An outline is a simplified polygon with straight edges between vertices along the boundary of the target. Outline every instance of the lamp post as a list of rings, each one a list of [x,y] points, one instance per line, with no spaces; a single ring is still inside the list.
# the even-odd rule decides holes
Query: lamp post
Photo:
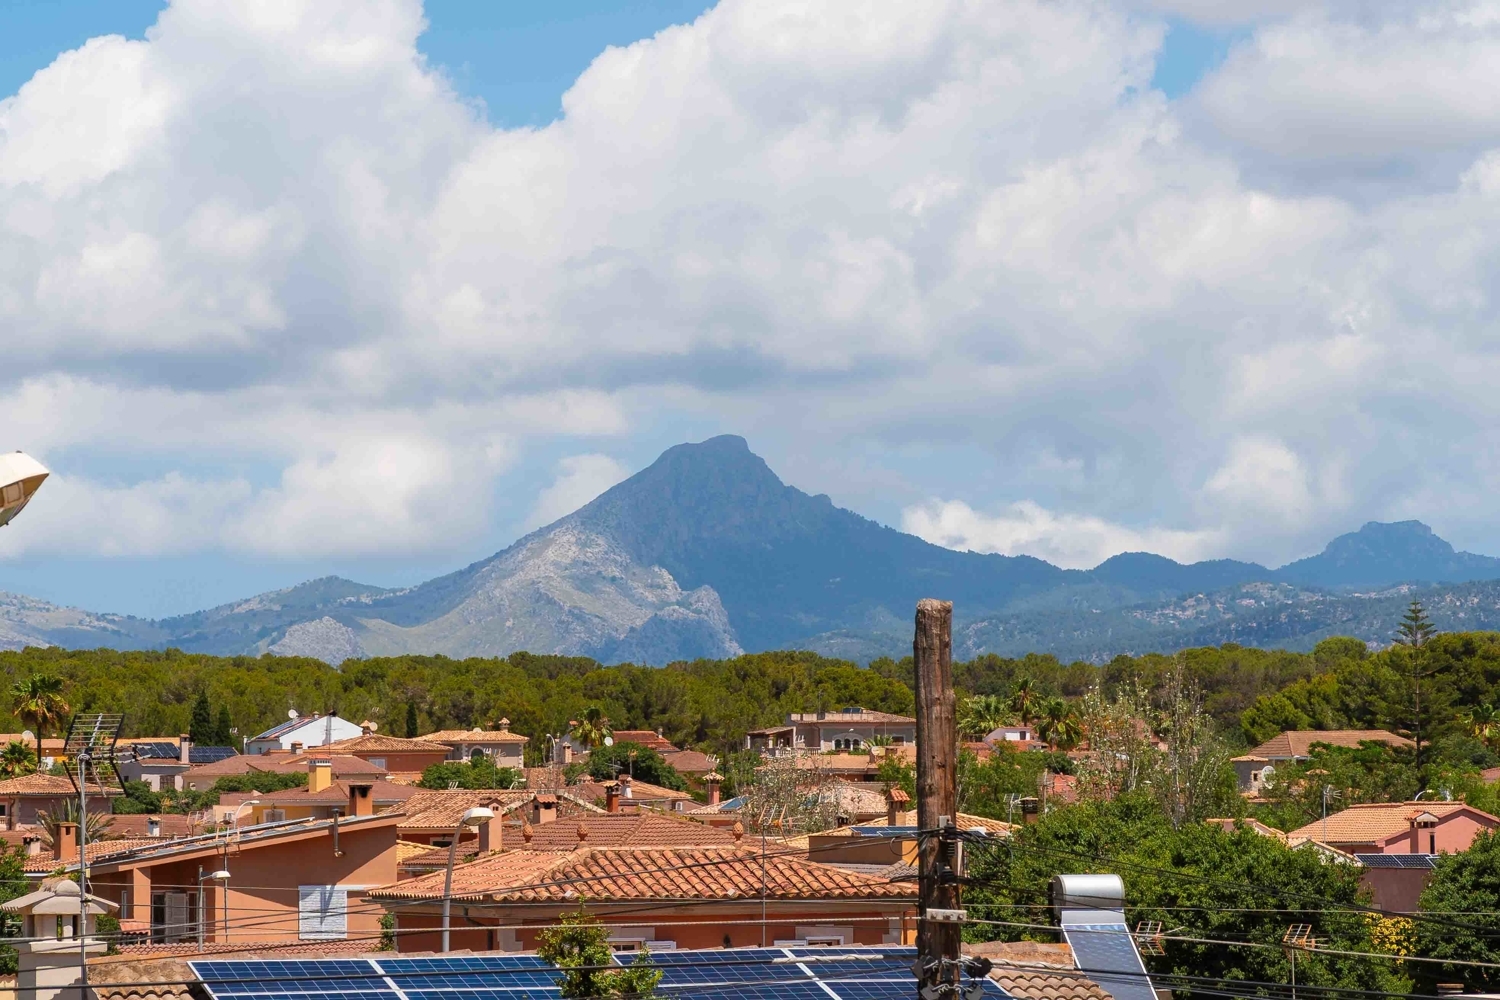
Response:
[[[464,828],[471,826],[477,826],[494,818],[494,813],[490,808],[480,806],[468,809],[462,815],[455,829],[453,838],[450,844],[446,871],[442,913],[442,950],[445,954],[450,951],[450,922],[453,872],[455,864],[457,844]]]
[[[253,798],[240,803],[232,817],[231,822],[232,829],[237,833],[238,827],[238,821],[244,810],[248,807],[260,804],[261,799]]]
[[[205,874],[201,865],[199,865],[197,880],[197,945],[199,953],[204,950],[204,881],[214,880],[220,883],[221,891],[228,892],[225,885],[231,876],[229,870],[221,869]]]

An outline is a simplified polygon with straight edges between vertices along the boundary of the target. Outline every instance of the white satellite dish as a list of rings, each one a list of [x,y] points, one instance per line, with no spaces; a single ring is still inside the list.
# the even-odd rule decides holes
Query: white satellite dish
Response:
[[[22,742],[35,742],[36,738],[34,733],[28,729],[23,731],[20,735]]]
[[[603,741],[604,746],[609,747],[613,747],[615,740],[610,736],[606,736]]]
[[[0,526],[5,526],[24,508],[50,473],[48,469],[35,460],[21,452],[0,455]]]
[[[298,718],[298,712],[294,709],[290,709],[288,712],[288,717],[290,720],[294,720]]]

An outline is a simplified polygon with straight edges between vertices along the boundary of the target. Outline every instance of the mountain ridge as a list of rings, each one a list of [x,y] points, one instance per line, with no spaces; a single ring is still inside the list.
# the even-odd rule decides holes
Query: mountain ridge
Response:
[[[1147,552],[1120,553],[1089,570],[1062,569],[1033,557],[957,552],[887,527],[783,482],[741,436],[725,435],[669,448],[652,464],[571,513],[468,566],[410,587],[385,589],[330,576],[158,622],[64,608],[13,595],[0,595],[0,648],[45,644],[184,649],[222,654],[284,653],[330,659],[413,653],[498,657],[521,649],[651,663],[777,648],[811,648],[860,659],[900,653],[909,646],[910,609],[918,598],[936,593],[955,601],[959,617],[955,652],[1018,651],[1018,642],[1087,659],[1188,641],[1188,636],[1243,632],[1297,643],[1300,635],[1252,621],[1267,608],[1318,608],[1304,623],[1315,632],[1327,618],[1363,621],[1353,605],[1378,599],[1349,593],[1350,587],[1380,592],[1416,582],[1442,586],[1500,578],[1500,559],[1458,551],[1419,521],[1370,522],[1329,542],[1322,552],[1275,569],[1227,558],[1184,564]]]

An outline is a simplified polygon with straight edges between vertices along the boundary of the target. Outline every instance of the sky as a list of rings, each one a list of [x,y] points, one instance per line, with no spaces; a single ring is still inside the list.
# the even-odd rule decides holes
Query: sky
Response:
[[[576,507],[678,442],[737,432],[789,483],[940,544],[1090,566],[1122,550],[1282,564],[1369,520],[1422,519],[1461,548],[1500,553],[1500,528],[1485,501],[1497,490],[1495,285],[1500,243],[1500,12],[1493,3],[1366,0],[1017,0],[1003,4],[874,0],[523,4],[404,0],[14,0],[0,20],[0,440],[54,470],[32,507],[0,534],[0,591],[151,618],[185,612],[330,573],[397,587],[466,565]]]

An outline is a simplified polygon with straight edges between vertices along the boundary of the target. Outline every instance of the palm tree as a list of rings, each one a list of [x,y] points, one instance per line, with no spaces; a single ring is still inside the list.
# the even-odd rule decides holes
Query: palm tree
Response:
[[[1469,709],[1463,719],[1466,723],[1472,735],[1483,743],[1489,745],[1493,740],[1500,725],[1500,717],[1492,703],[1482,703]]]
[[[76,802],[69,800],[61,811],[55,814],[41,809],[37,814],[38,825],[42,828],[40,838],[43,845],[49,849],[53,847],[60,823],[78,823],[78,806]],[[86,833],[88,842],[93,843],[104,840],[113,840],[120,839],[120,835],[111,832],[113,818],[110,814],[90,812],[87,819]]]
[[[1027,677],[1020,679],[1016,684],[1011,697],[1011,706],[1018,715],[1023,724],[1029,723],[1034,717],[1034,711],[1039,697],[1035,689],[1031,678]]]
[[[1041,706],[1037,726],[1037,734],[1048,742],[1050,748],[1055,750],[1058,732],[1068,713],[1067,703],[1060,697],[1048,698]]]
[[[589,749],[594,749],[603,745],[605,739],[611,736],[612,732],[606,717],[599,706],[591,706],[584,711],[581,719],[575,723],[572,733],[575,740]]]
[[[13,713],[29,724],[35,733],[39,748],[47,728],[61,725],[62,719],[72,711],[62,696],[63,682],[56,676],[45,674],[34,674],[24,680],[16,683],[12,689]]]
[[[974,738],[981,738],[1007,722],[1010,715],[1010,710],[1006,700],[996,695],[978,695],[965,698],[960,714],[959,725],[960,731],[963,735]]]
[[[35,772],[37,764],[37,757],[30,747],[21,741],[11,741],[0,749],[0,776],[11,778]]]

